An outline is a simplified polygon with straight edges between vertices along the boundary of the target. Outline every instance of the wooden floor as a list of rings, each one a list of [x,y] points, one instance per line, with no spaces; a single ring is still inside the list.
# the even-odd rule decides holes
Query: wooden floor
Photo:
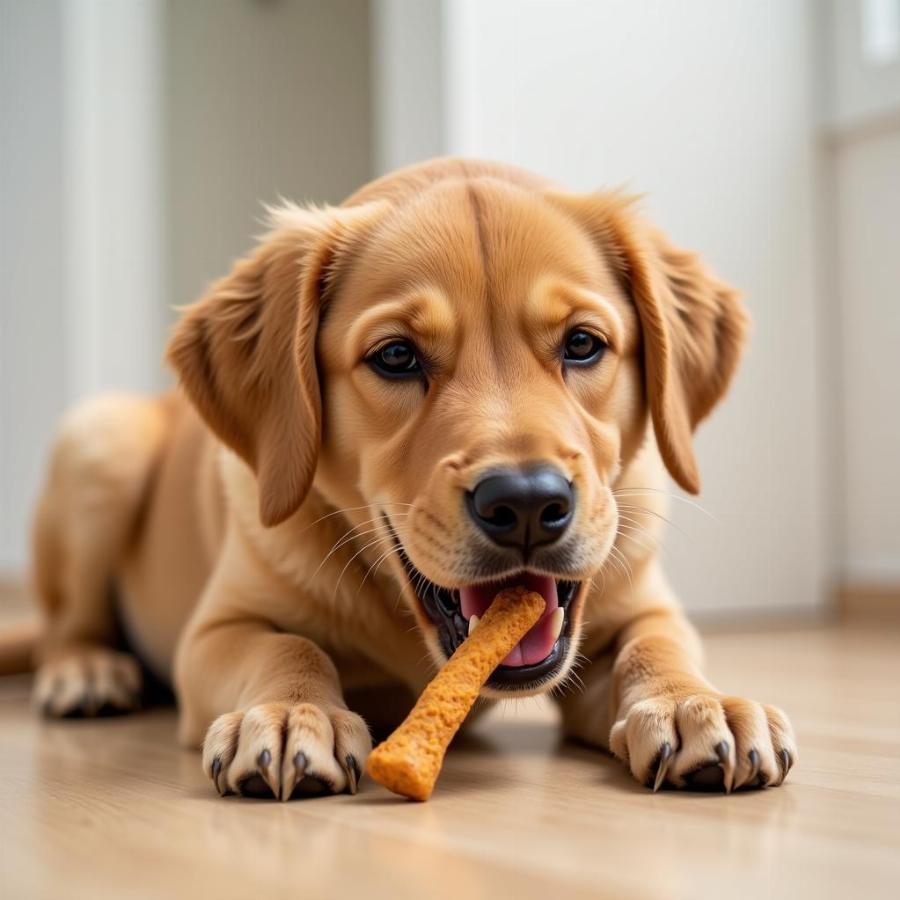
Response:
[[[424,806],[403,802],[365,779],[359,795],[281,803],[218,798],[202,776],[197,755],[175,748],[173,712],[164,709],[116,721],[44,723],[29,713],[27,678],[0,680],[0,898],[255,897],[603,897],[866,897],[900,897],[900,632],[893,623],[871,625],[789,628],[708,637],[710,670],[721,687],[777,703],[790,711],[798,731],[801,757],[784,788],[731,796],[651,794],[634,784],[613,759],[556,743],[551,709],[533,700],[497,712],[480,724],[476,738],[452,751],[434,798]]]

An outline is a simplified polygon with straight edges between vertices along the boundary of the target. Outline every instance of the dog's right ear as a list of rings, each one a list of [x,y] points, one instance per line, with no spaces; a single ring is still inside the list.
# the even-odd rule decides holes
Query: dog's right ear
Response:
[[[187,309],[171,334],[166,355],[187,395],[211,429],[255,470],[259,488],[259,517],[265,526],[277,525],[295,512],[306,496],[315,472],[321,438],[321,396],[316,360],[316,338],[321,309],[347,251],[379,221],[387,206],[381,202],[354,207],[312,209],[288,205],[272,212],[272,228],[251,255],[237,262],[229,275],[213,284],[204,298]]]

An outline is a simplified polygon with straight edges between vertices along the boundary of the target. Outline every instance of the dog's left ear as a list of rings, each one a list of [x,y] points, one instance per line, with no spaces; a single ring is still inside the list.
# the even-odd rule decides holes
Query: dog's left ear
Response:
[[[687,492],[700,493],[700,479],[693,449],[692,432],[724,395],[734,375],[745,342],[749,319],[736,291],[713,276],[695,254],[674,247],[660,232],[634,212],[634,200],[616,191],[582,195],[551,192],[547,198],[579,222],[591,235],[635,302],[642,328],[646,391],[659,449],[670,474]]]
[[[259,517],[265,526],[277,525],[297,510],[309,490],[316,468],[321,438],[321,397],[316,356],[316,339],[322,306],[354,244],[379,221],[387,206],[381,202],[346,208],[305,208],[289,205],[272,212],[272,230],[262,238],[255,251],[235,264],[230,274],[211,285],[205,297],[188,308],[173,330],[166,352],[186,394],[210,428],[255,471],[259,488]]]

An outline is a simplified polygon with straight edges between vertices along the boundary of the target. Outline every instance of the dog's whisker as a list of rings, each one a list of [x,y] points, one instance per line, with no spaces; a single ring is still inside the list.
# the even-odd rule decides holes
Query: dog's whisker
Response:
[[[616,507],[620,510],[628,510],[638,515],[652,516],[674,527],[675,523],[669,518],[655,510],[640,505],[618,502]]]
[[[417,579],[416,588],[416,593],[420,595],[423,591],[427,583],[425,577],[420,572]]]
[[[311,577],[314,579],[321,571],[327,563],[331,557],[343,547],[351,543],[355,540],[376,532],[378,528],[373,528],[358,534],[345,533],[331,548],[321,562]]]
[[[655,511],[642,506],[636,506],[632,504],[627,504],[617,503],[617,507],[621,510],[626,510],[638,515],[650,515],[659,519],[685,536],[690,537],[680,526],[665,516]]]
[[[373,579],[378,574],[378,570],[391,555],[400,555],[401,551],[399,547],[395,547],[381,556],[376,563],[372,572]]]
[[[631,569],[627,559],[623,553],[614,545],[610,549],[610,555],[607,561],[615,561],[617,569],[624,575],[629,583],[632,595],[634,591]]]
[[[587,687],[577,670],[577,667],[582,659],[587,659],[581,654],[576,652],[573,657],[572,664],[562,681],[554,688],[554,692],[558,692],[560,694],[574,682],[583,691]]]
[[[617,536],[631,541],[639,547],[648,552],[654,552],[659,549],[659,543],[649,543],[639,538],[640,531],[629,525],[620,523],[619,527],[616,532]],[[628,531],[624,531],[621,529],[628,529]],[[636,534],[628,532],[638,532]]]
[[[619,515],[618,527],[628,527],[640,533],[657,542],[661,542],[659,537],[656,531],[637,521],[625,515]]]
[[[620,516],[620,520],[617,526],[616,534],[631,541],[646,551],[653,553],[665,553],[666,549],[662,536],[654,531],[626,516]]]
[[[332,600],[336,599],[339,588],[343,578],[350,565],[364,552],[371,547],[380,543],[386,539],[385,535],[381,534],[373,540],[366,543],[347,561],[338,577],[332,596]]]
[[[621,561],[629,575],[629,579],[631,576],[631,567],[628,559],[622,551],[614,545],[611,549],[618,557]]]
[[[620,522],[616,532],[616,536],[625,537],[642,547],[649,547],[654,549],[658,549],[662,548],[662,541],[656,536],[626,522]]]
[[[645,528],[650,529],[650,527],[659,527],[658,523],[651,521],[648,525],[641,520],[644,514],[638,511],[634,511],[634,508],[628,505],[622,505],[617,508],[618,517],[621,519],[626,519]]]
[[[610,492],[615,496],[638,493],[658,493],[683,503],[696,509],[716,522],[716,517],[698,502],[682,496],[678,494],[664,489],[655,488],[627,487],[619,489],[614,489]]]
[[[357,590],[357,598],[362,591],[369,577],[372,576],[373,582],[377,576],[377,567],[390,555],[397,551],[393,548],[380,555],[366,570]]]
[[[367,509],[371,511],[371,503],[359,506],[338,509],[321,516],[306,526],[301,530],[301,534],[318,524],[334,516]],[[388,505],[397,505],[409,507],[413,507],[414,504],[394,502],[390,501]],[[409,515],[409,513],[394,513],[391,515]]]
[[[616,553],[616,548],[614,543],[610,548],[609,553],[603,567],[602,571],[605,569],[607,564],[612,565],[620,566],[621,564]],[[621,573],[621,569],[620,568],[616,570]]]
[[[319,565],[312,577],[318,575],[331,556],[341,548],[357,539],[373,533],[377,532],[382,525],[381,517],[376,517],[354,526],[337,539]],[[373,523],[377,523],[376,527],[360,532],[357,530]]]
[[[374,579],[377,575],[378,569],[386,559],[392,555],[399,555],[401,551],[401,547],[393,546],[379,557],[367,570],[360,584],[357,594],[357,597],[371,574]]]
[[[334,550],[339,548],[357,539],[376,532],[383,526],[376,520],[372,520],[368,522],[362,523],[344,534],[334,546]],[[373,527],[365,527],[370,525]]]
[[[382,521],[378,515],[355,524],[352,524],[350,528],[345,531],[338,539],[338,542],[355,531],[368,525]]]

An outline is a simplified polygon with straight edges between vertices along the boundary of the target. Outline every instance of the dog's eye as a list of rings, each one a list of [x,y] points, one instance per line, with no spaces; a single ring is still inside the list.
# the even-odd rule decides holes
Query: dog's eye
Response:
[[[383,346],[374,352],[369,358],[369,362],[378,373],[392,377],[401,377],[417,375],[422,371],[415,349],[412,344],[406,341],[395,340]]]
[[[582,329],[575,329],[569,333],[566,339],[564,350],[564,360],[566,364],[583,365],[595,363],[601,358],[606,348],[604,341],[596,335]]]

